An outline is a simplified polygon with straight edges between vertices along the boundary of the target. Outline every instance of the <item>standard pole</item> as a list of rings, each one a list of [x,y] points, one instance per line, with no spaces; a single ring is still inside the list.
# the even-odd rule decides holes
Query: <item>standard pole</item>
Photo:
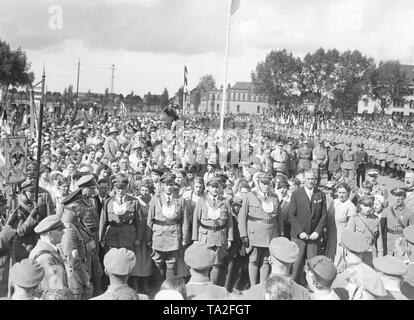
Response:
[[[79,84],[80,68],[80,57],[78,60],[77,78],[77,83],[76,96],[78,99],[79,88]]]
[[[36,169],[37,173],[36,177],[35,194],[35,200],[38,205],[39,184],[39,175],[41,159],[42,134],[43,111],[44,107],[45,99],[45,67],[43,67],[42,84],[42,97],[40,105],[38,124],[38,135],[37,140],[38,138],[37,155],[37,162]]]
[[[219,133],[220,137],[221,141],[223,136],[224,122],[224,116],[226,100],[227,84],[228,78],[227,80],[228,74],[228,68],[229,46],[230,39],[231,21],[231,14],[232,0],[229,0],[228,20],[228,24],[226,40],[225,55],[225,64],[224,79],[223,94],[221,110],[220,129]]]

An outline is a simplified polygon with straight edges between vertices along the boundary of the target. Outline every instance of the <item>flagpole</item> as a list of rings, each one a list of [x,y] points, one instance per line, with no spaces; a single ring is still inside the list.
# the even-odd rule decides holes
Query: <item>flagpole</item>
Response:
[[[184,80],[183,89],[182,100],[183,98],[182,112],[183,122],[184,120],[185,111],[184,110],[186,94],[186,58],[185,56],[184,73]]]
[[[42,97],[40,105],[38,124],[38,135],[37,139],[38,139],[36,166],[37,175],[36,175],[35,196],[35,200],[37,204],[38,202],[39,186],[40,164],[42,140],[42,126],[43,114],[45,99],[45,65],[43,66],[42,85]]]
[[[221,111],[220,128],[219,135],[221,141],[223,136],[224,122],[224,117],[226,98],[227,87],[228,77],[228,68],[229,46],[230,39],[231,21],[231,16],[232,0],[229,0],[228,17],[227,35],[226,37],[225,58],[225,63],[224,80],[223,93]]]

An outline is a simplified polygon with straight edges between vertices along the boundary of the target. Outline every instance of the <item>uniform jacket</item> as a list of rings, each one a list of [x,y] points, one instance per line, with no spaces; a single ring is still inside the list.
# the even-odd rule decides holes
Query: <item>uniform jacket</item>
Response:
[[[106,246],[119,248],[123,247],[133,251],[134,244],[136,240],[141,241],[144,239],[145,225],[139,222],[143,219],[143,213],[140,205],[137,199],[127,194],[124,199],[125,211],[121,216],[114,213],[114,205],[120,204],[115,196],[110,198],[105,201],[100,218],[99,233],[99,241],[105,241]]]
[[[76,294],[81,293],[90,279],[86,262],[86,257],[87,253],[86,244],[82,236],[76,223],[67,223],[64,232],[60,246],[61,250],[61,255],[65,264],[66,270],[67,272],[69,288]],[[77,249],[78,255],[75,259],[72,252]]]
[[[312,153],[312,149],[303,147],[299,149],[298,148],[297,155],[299,160],[298,164],[298,168],[301,169],[310,169],[311,167]]]
[[[328,165],[328,169],[330,172],[334,172],[339,168],[342,161],[342,153],[341,151],[336,149],[337,150],[330,150],[328,154],[329,161]]]
[[[227,290],[223,287],[215,285],[210,282],[202,282],[192,283],[190,278],[190,282],[186,283],[187,299],[192,300],[197,298],[202,295],[203,299],[227,300],[229,296]]]
[[[46,291],[56,289],[68,288],[68,283],[66,271],[64,263],[62,258],[59,253],[52,246],[45,242],[39,240],[36,245],[30,253],[29,258],[34,259],[44,268],[45,274],[39,289],[42,291]]]
[[[149,205],[149,209],[147,221],[148,226],[152,232],[152,241],[153,249],[156,250],[166,252],[178,250],[182,247],[182,242],[187,243],[190,241],[190,226],[188,220],[187,205],[184,199],[175,194],[173,194],[171,205],[175,205],[173,218],[168,218],[162,214],[163,207],[167,207],[167,203],[164,192],[162,192],[153,197]],[[163,223],[171,223],[174,225],[161,225],[157,223],[157,221]]]
[[[99,229],[100,215],[97,210],[98,210],[98,206],[95,198],[85,198],[77,201],[81,207],[81,218],[83,222],[93,234],[97,234]]]
[[[248,237],[250,246],[263,247],[267,248],[271,240],[279,235],[278,219],[280,218],[280,209],[278,197],[272,193],[268,193],[268,200],[265,202],[254,188],[252,192],[248,193],[244,200],[240,209],[238,217],[240,237]],[[270,203],[273,205],[273,212],[268,213],[263,210],[263,202]],[[262,221],[252,221],[255,219],[269,219],[269,224]],[[254,219],[249,219],[250,217]]]
[[[291,225],[291,238],[298,238],[300,233],[305,232],[309,235],[316,231],[320,236],[325,225],[327,213],[326,200],[326,195],[315,187],[313,191],[311,201],[309,199],[303,186],[293,192],[290,202],[289,213],[289,218]]]
[[[2,284],[7,283],[9,274],[9,269],[10,249],[10,242],[13,237],[15,234],[15,230],[13,230],[10,226],[6,225],[2,227],[1,226],[0,235],[0,284]]]
[[[205,195],[198,200],[193,215],[192,240],[199,241],[201,245],[206,245],[210,247],[215,246],[227,246],[227,241],[233,241],[233,223],[231,211],[231,208],[227,200],[221,196],[218,196],[216,206],[214,207],[208,195]],[[209,207],[213,209],[220,209],[220,215],[218,219],[214,220],[208,216]],[[209,230],[201,225],[212,227],[223,228],[219,230]]]

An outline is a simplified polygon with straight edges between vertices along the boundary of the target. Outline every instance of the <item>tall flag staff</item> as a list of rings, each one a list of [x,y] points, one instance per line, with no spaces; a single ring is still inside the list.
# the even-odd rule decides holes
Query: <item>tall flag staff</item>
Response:
[[[183,95],[182,99],[183,101],[182,110],[182,114],[184,120],[185,110],[185,106],[186,98],[188,94],[188,77],[187,79],[188,74],[188,70],[186,64],[184,67],[184,80],[183,91]]]
[[[42,85],[42,97],[41,101],[40,106],[38,121],[38,134],[37,139],[38,144],[37,148],[36,169],[37,173],[36,177],[35,192],[35,199],[37,204],[38,204],[39,184],[39,173],[41,153],[42,141],[43,114],[45,99],[45,66],[43,66]]]
[[[223,94],[221,110],[220,128],[219,135],[221,141],[223,137],[224,117],[225,108],[226,100],[226,94],[228,82],[228,69],[229,47],[230,38],[231,22],[231,16],[239,9],[240,5],[240,0],[230,0],[228,16],[228,23],[226,40],[225,57],[225,66],[224,77]]]

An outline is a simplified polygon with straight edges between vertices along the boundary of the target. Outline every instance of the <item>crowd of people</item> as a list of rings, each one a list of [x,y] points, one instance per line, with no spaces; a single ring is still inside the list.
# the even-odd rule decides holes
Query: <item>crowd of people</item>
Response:
[[[339,300],[414,299],[414,150],[413,131],[401,124],[356,121],[328,120],[309,128],[295,119],[287,121],[276,117],[255,116],[227,119],[223,136],[213,124],[217,116],[185,116],[185,121],[165,122],[162,114],[143,113],[137,116],[92,115],[91,119],[68,116],[45,118],[41,149],[40,167],[37,167],[37,141],[29,139],[26,180],[17,186],[3,185],[3,207],[0,237],[0,296],[13,299],[86,300],[199,299]],[[386,176],[404,181],[404,187],[388,188],[378,182],[378,176]],[[19,126],[16,134],[30,136],[29,127]]]

